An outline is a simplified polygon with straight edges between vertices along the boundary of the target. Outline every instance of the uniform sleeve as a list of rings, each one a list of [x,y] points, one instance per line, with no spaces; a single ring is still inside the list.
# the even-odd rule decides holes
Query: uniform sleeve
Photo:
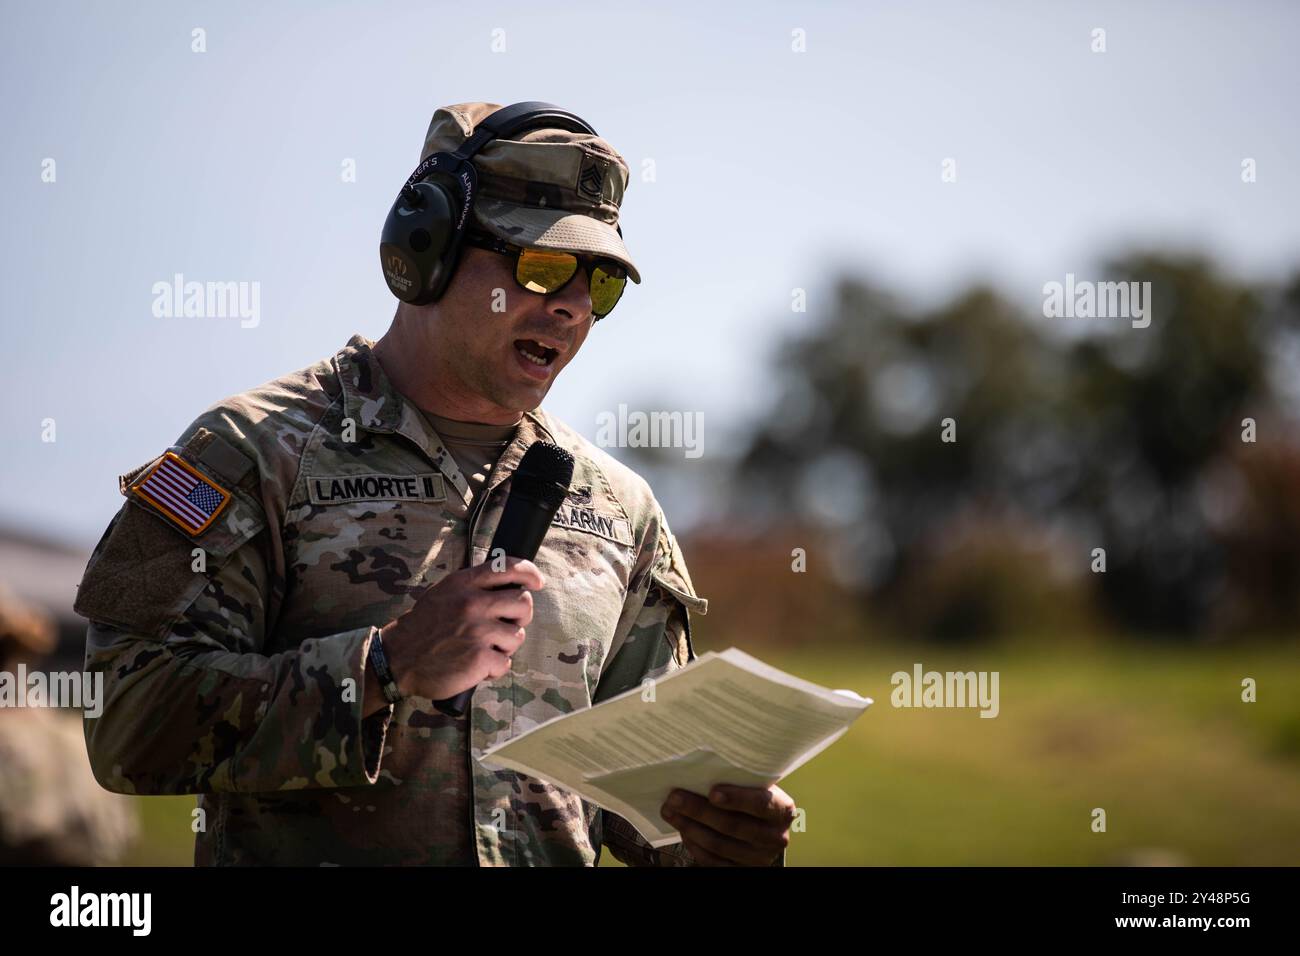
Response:
[[[196,439],[172,451],[232,497],[208,527],[198,534],[189,533],[121,481],[128,498],[93,552],[74,609],[87,619],[86,671],[103,676],[102,711],[84,722],[86,744],[95,778],[109,791],[140,794],[252,792],[365,785],[376,781],[392,706],[362,719],[365,659],[375,627],[360,627],[298,642],[280,641],[291,650],[267,654],[267,621],[273,601],[284,591],[269,562],[272,545],[266,517],[248,482],[231,482],[231,445],[204,450],[215,437],[200,430]]]
[[[685,666],[696,658],[690,631],[690,612],[707,613],[708,601],[696,595],[679,545],[665,523],[661,523],[654,559],[648,575],[644,603],[617,655],[601,679],[593,705],[639,685],[645,678],[657,678]],[[627,820],[603,808],[600,812],[603,841],[614,857],[629,866],[698,866],[681,842],[654,849]],[[785,866],[785,850],[774,865]]]

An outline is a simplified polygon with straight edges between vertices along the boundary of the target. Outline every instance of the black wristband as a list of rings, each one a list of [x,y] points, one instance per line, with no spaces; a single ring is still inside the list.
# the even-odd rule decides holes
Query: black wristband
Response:
[[[403,698],[398,688],[383,648],[380,631],[376,629],[371,641],[368,656],[369,664],[379,682],[385,698],[389,703],[396,704],[401,702]]]

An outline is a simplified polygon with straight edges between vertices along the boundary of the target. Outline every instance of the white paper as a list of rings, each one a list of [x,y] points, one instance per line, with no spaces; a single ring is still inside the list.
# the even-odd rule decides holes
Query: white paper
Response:
[[[670,790],[681,788],[705,795],[715,783],[763,787],[774,784],[837,740],[873,701],[850,691],[833,691],[778,670],[733,647],[721,653],[710,652],[655,682],[651,701],[640,686],[596,706],[556,718],[482,753],[481,761],[551,782],[626,818],[654,848],[678,842],[681,836],[658,813]]]

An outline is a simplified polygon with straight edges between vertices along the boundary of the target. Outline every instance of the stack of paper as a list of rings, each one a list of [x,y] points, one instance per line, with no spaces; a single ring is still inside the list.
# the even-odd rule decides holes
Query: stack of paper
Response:
[[[830,690],[778,670],[733,647],[721,653],[711,652],[648,686],[635,688],[592,708],[555,718],[482,753],[483,762],[549,781],[627,819],[653,847],[677,843],[681,835],[659,816],[659,810],[671,790],[679,788],[706,795],[714,783],[767,787],[779,781],[838,739],[872,702],[850,691]]]

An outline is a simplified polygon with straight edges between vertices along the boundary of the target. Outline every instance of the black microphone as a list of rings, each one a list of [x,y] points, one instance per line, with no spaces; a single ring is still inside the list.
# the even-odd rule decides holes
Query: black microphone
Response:
[[[568,494],[574,468],[574,458],[568,451],[548,442],[536,441],[528,448],[511,479],[512,486],[488,553],[488,561],[492,560],[500,548],[506,556],[530,560],[534,558],[554,516]],[[453,698],[434,702],[434,706],[442,713],[455,717],[462,716],[470,703],[474,688],[469,688]],[[513,584],[506,584],[494,589],[518,588]]]

